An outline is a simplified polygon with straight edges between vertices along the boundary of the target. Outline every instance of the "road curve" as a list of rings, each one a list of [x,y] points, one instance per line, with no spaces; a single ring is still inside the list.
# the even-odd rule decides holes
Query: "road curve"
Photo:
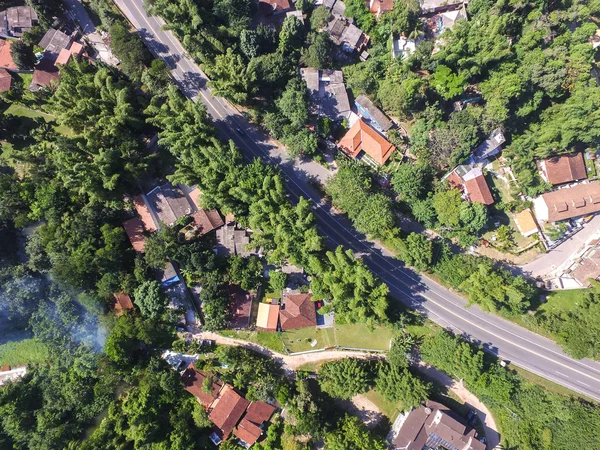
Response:
[[[143,0],[113,0],[136,28],[151,51],[169,65],[173,77],[185,95],[195,101],[202,101],[224,138],[233,140],[248,158],[260,158],[270,164],[278,164],[286,180],[291,200],[296,202],[300,196],[311,200],[319,229],[329,246],[343,245],[360,255],[369,268],[388,285],[392,297],[421,312],[436,323],[466,335],[492,353],[529,371],[600,402],[600,363],[588,359],[576,360],[568,356],[554,342],[492,314],[486,313],[476,306],[467,307],[464,299],[430,279],[407,268],[388,251],[356,231],[345,217],[335,214],[311,186],[311,179],[327,179],[326,170],[316,163],[290,161],[285,154],[285,150],[259,130],[249,124],[237,109],[221,98],[213,97],[206,85],[207,78],[197,65],[188,57],[180,43],[170,31],[163,30],[164,21],[156,17],[148,17],[143,7]],[[235,130],[238,126],[246,131],[246,136],[240,136]]]

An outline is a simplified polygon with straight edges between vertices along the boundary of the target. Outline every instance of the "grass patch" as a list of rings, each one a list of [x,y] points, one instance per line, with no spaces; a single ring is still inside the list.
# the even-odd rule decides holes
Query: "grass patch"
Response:
[[[6,365],[15,366],[24,365],[30,363],[41,363],[46,362],[49,356],[48,349],[45,344],[33,338],[15,342],[9,342],[0,346],[0,365]]]
[[[573,289],[571,290],[561,290],[548,292],[547,297],[547,301],[539,307],[539,310],[546,311],[551,311],[568,312],[574,309],[582,300],[584,295],[589,289]]]
[[[379,410],[392,422],[393,422],[398,415],[404,408],[401,402],[394,403],[388,401],[384,398],[382,394],[371,388],[367,393],[363,394],[366,398],[376,405]]]
[[[337,345],[341,347],[357,348],[373,350],[378,350],[387,351],[391,340],[393,336],[393,331],[388,328],[380,326],[375,326],[372,330],[365,324],[353,324],[335,325],[335,340]]]
[[[60,126],[56,124],[54,115],[46,113],[41,111],[28,108],[24,106],[15,104],[12,104],[6,109],[5,114],[9,114],[15,116],[33,119],[38,118],[42,118],[48,123],[53,123],[55,131],[64,136],[68,137],[72,137],[75,133],[71,128],[64,126]]]
[[[335,346],[334,332],[332,328],[319,329],[317,328],[310,327],[293,330],[283,332],[281,335],[282,340],[290,353],[321,349]],[[315,339],[317,342],[315,346],[311,346],[311,344]]]
[[[285,354],[286,350],[281,338],[278,333],[265,332],[259,331],[246,331],[224,330],[218,333],[226,337],[247,341],[262,346],[279,353]]]

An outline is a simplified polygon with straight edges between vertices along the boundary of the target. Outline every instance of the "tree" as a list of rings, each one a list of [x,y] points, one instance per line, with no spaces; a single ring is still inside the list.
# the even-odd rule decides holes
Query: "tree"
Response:
[[[410,204],[417,200],[422,199],[430,189],[431,184],[433,180],[433,169],[431,165],[422,163],[406,163],[400,165],[392,177],[392,184],[395,191],[400,195],[402,200]]]
[[[135,291],[134,296],[134,302],[139,309],[143,316],[149,319],[155,319],[160,317],[165,311],[167,304],[167,298],[161,291],[161,286],[159,282],[154,280],[143,282]]]
[[[425,98],[423,91],[424,85],[423,81],[418,78],[408,78],[401,83],[391,80],[384,80],[380,82],[377,97],[384,109],[399,117],[412,118],[414,111],[420,107]]]
[[[276,292],[283,291],[286,285],[287,281],[287,274],[283,272],[270,270],[269,275],[269,287],[272,291]]]
[[[242,289],[247,290],[257,290],[262,283],[263,277],[263,265],[261,259],[253,255],[248,258],[243,258],[240,256],[234,256],[229,259],[229,275],[231,283],[239,284]]]
[[[323,5],[320,5],[311,12],[310,19],[310,23],[312,31],[317,31],[327,24],[331,16],[331,13],[327,7]]]
[[[302,63],[309,67],[319,69],[326,69],[331,67],[332,61],[331,56],[333,48],[333,44],[327,32],[321,32],[316,35],[314,40],[309,47],[303,50],[301,59]]]
[[[279,110],[289,121],[294,130],[294,134],[298,130],[304,127],[308,122],[309,116],[306,85],[303,81],[296,77],[291,80],[288,83],[285,90],[276,102],[276,104]]]
[[[401,403],[404,412],[420,405],[422,401],[429,397],[430,389],[430,385],[422,381],[414,375],[406,368],[384,363],[380,367],[378,376],[376,380],[376,390],[381,393],[387,401],[394,403]]]
[[[384,450],[389,447],[383,439],[373,436],[369,429],[362,423],[358,417],[345,415],[338,425],[338,427],[335,431],[328,433],[325,437],[325,450],[361,450],[365,449],[376,450]]]
[[[366,361],[353,358],[348,358],[324,363],[319,370],[319,383],[323,391],[334,397],[342,399],[349,399],[358,394],[366,392],[372,384],[372,376],[371,369]]]
[[[255,73],[249,70],[249,67],[245,63],[242,56],[234,53],[232,48],[228,48],[226,54],[218,55],[215,59],[214,64],[207,66],[207,73],[210,77],[209,85],[213,90],[214,95],[221,96],[235,103],[243,105],[247,104],[254,94],[256,78]]]
[[[150,63],[152,56],[137,33],[132,33],[120,22],[116,22],[110,27],[109,31],[111,38],[111,49],[120,60],[120,67],[123,72],[135,79],[139,80],[146,65]]]
[[[296,16],[287,16],[284,21],[279,36],[279,44],[278,49],[281,54],[294,55],[301,46],[304,40],[304,29],[303,25]]]
[[[449,190],[436,193],[433,197],[433,206],[440,224],[445,227],[456,228],[460,226],[461,218],[460,216],[461,212],[461,206],[463,202],[459,191],[454,189]]]
[[[171,82],[168,66],[164,62],[163,60],[158,59],[154,59],[149,68],[142,73],[141,77],[141,81],[148,91],[155,95],[163,96],[167,95],[168,88]]]
[[[418,271],[423,271],[431,266],[433,257],[433,243],[426,236],[412,232],[406,238],[407,249],[405,253],[401,255],[407,264],[413,266]]]
[[[15,41],[11,43],[10,50],[12,59],[18,68],[24,70],[29,70],[33,69],[35,63],[35,59],[32,46],[27,44],[22,41]]]
[[[452,73],[452,71],[449,67],[442,65],[438,65],[434,74],[432,84],[434,88],[444,99],[448,100],[462,93],[464,88],[467,84],[465,79],[459,75]]]

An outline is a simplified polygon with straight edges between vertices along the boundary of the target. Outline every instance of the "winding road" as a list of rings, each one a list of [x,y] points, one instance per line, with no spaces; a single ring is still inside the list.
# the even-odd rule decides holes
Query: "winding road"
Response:
[[[163,29],[164,21],[160,18],[148,16],[143,7],[143,0],[113,0],[138,31],[151,51],[169,65],[173,77],[185,95],[195,101],[202,101],[224,138],[233,140],[248,158],[260,158],[270,164],[278,165],[286,179],[291,201],[296,201],[302,196],[312,201],[318,227],[330,247],[341,245],[351,249],[364,260],[365,264],[387,284],[393,298],[422,313],[438,324],[465,335],[488,351],[513,364],[600,402],[600,363],[586,359],[576,360],[568,356],[552,341],[474,306],[467,307],[463,298],[426,277],[407,268],[388,251],[356,231],[348,220],[332,211],[313,187],[313,180],[325,181],[329,175],[328,171],[318,164],[310,161],[297,162],[286,158],[285,149],[247,121],[239,111],[222,98],[213,97],[207,86],[207,77],[186,54],[182,46],[172,32]],[[238,127],[246,131],[244,136],[235,131]]]

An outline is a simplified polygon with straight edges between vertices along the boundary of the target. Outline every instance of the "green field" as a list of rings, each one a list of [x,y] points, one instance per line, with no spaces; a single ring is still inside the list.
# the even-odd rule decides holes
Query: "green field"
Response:
[[[383,415],[384,414],[392,423],[398,415],[403,409],[403,405],[399,402],[395,403],[387,401],[380,393],[373,389],[370,389],[367,393],[363,394],[367,399],[374,403]]]
[[[335,342],[333,328],[318,329],[318,328],[309,327],[295,330],[286,331],[281,334],[283,342],[290,353],[300,352],[331,347],[335,347]],[[311,343],[315,341],[316,339],[316,345],[312,346]]]
[[[573,289],[571,290],[562,290],[549,292],[547,296],[547,301],[539,307],[539,311],[557,311],[566,312],[570,311],[582,300],[583,296],[588,289]]]
[[[336,345],[342,347],[356,348],[387,351],[389,348],[391,340],[393,336],[393,331],[388,328],[380,326],[376,326],[371,330],[366,324],[360,323],[354,324],[334,325]]]
[[[26,339],[18,342],[11,342],[0,345],[0,366],[5,365],[15,366],[24,365],[30,363],[42,363],[48,360],[48,349],[44,344],[34,339]]]
[[[36,118],[42,118],[48,123],[55,121],[55,117],[51,114],[25,107],[25,106],[15,104],[11,104],[9,108],[6,109],[5,114],[8,114],[20,117],[24,117],[33,119]],[[55,124],[54,129],[59,133],[67,137],[73,136],[74,132],[68,127],[63,126],[59,126]]]
[[[265,332],[259,331],[244,331],[224,330],[219,332],[223,336],[242,340],[257,344],[279,353],[286,353],[285,347],[278,333]]]

